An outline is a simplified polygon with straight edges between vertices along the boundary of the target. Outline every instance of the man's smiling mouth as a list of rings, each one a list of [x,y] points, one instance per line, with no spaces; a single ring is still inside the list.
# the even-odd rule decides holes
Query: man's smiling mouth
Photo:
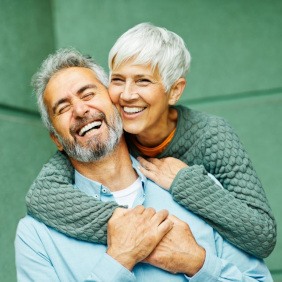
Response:
[[[95,121],[88,124],[84,126],[78,131],[78,135],[81,136],[85,136],[86,133],[94,129],[99,129],[101,127],[102,123],[102,122],[100,119],[99,121]]]

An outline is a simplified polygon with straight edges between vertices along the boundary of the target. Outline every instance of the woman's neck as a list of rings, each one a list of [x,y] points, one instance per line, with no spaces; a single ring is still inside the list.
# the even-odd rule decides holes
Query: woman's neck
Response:
[[[153,129],[149,129],[144,132],[141,133],[134,136],[138,142],[139,143],[144,146],[149,147],[155,147],[161,144],[170,134],[176,127],[177,125],[178,114],[176,109],[172,108],[170,108],[166,122],[153,127]]]

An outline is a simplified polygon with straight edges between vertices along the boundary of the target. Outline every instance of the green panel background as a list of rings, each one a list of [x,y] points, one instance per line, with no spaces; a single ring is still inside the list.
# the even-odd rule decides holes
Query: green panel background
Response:
[[[282,70],[282,40],[282,5],[280,0],[265,1],[261,0],[234,1],[230,0],[202,0],[198,1],[178,0],[174,1],[168,0],[156,1],[146,0],[138,1],[128,0],[110,1],[84,0],[82,5],[80,1],[72,0],[54,1],[54,17],[56,24],[56,38],[57,46],[62,47],[74,45],[82,51],[93,55],[100,64],[107,68],[107,55],[112,45],[121,33],[138,23],[148,21],[158,25],[162,25],[174,31],[183,37],[192,55],[192,66],[188,81],[189,85],[183,98],[202,98],[225,95],[231,95],[248,91],[282,88],[281,74]]]
[[[54,46],[53,28],[51,8],[49,1],[25,0],[0,0],[0,81],[1,85],[0,100],[1,105],[16,107],[22,109],[33,110],[36,108],[32,96],[27,94],[31,91],[30,84],[30,78],[44,57],[53,50]]]
[[[14,252],[13,245],[16,227],[18,220],[25,215],[25,209],[24,196],[30,184],[39,171],[43,161],[47,160],[54,149],[49,140],[47,132],[42,128],[41,123],[37,117],[26,115],[17,116],[12,112],[4,111],[0,111],[0,127],[1,145],[0,149],[1,161],[1,168],[0,172],[1,184],[0,197],[1,201],[0,210],[1,227],[0,238],[0,248],[1,252],[0,259],[0,281],[15,281]]]
[[[266,261],[272,272],[275,281],[282,281],[282,210],[280,202],[282,197],[280,166],[282,154],[282,78],[282,1],[278,0],[212,0],[154,0],[115,0],[41,0],[0,0],[0,86],[0,113],[1,191],[0,220],[1,225],[0,242],[0,281],[16,281],[13,244],[17,222],[25,213],[24,196],[29,186],[41,167],[55,149],[49,140],[48,135],[41,125],[30,87],[30,78],[47,54],[60,47],[72,46],[95,57],[97,61],[107,69],[107,55],[110,48],[120,34],[135,24],[146,21],[164,26],[183,36],[192,55],[192,66],[188,78],[188,85],[181,102],[194,108],[226,117],[234,127],[247,149],[259,174],[278,222],[278,241],[275,250]]]

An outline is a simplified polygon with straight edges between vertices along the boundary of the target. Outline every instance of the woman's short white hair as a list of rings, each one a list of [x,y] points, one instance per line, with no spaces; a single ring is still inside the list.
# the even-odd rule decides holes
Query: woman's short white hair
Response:
[[[155,26],[150,23],[141,23],[128,30],[121,36],[118,39],[110,51],[108,61],[110,72],[124,62],[130,59],[133,59],[135,64],[140,65],[150,65],[153,69],[157,68],[166,91],[169,91],[172,85],[180,78],[185,77],[189,69],[191,58],[190,54],[183,40],[179,35],[164,28]]]
[[[91,69],[95,74],[98,80],[104,85],[108,88],[108,77],[102,67],[96,64],[90,56],[86,56],[82,54],[78,51],[73,48],[64,48],[57,50],[54,54],[50,54],[43,62],[39,69],[34,75],[32,79],[32,84],[34,92],[37,98],[37,102],[42,121],[45,126],[50,132],[54,133],[54,129],[50,120],[48,112],[46,106],[44,102],[44,93],[47,85],[52,76],[61,70],[72,67],[81,67]]]

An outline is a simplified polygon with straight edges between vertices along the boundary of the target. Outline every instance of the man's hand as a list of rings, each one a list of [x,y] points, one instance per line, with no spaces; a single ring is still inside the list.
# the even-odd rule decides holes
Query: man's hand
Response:
[[[137,158],[141,165],[140,170],[146,177],[150,179],[163,188],[167,190],[169,190],[174,179],[178,172],[183,168],[188,167],[188,165],[180,160],[177,159],[172,157],[163,158],[163,159],[152,158],[148,158],[147,160],[141,157]]]
[[[173,222],[168,219],[168,211],[164,210],[157,212],[152,208],[145,208],[142,206],[138,206],[128,210],[119,208],[114,213],[108,223],[108,247],[107,254],[111,256],[125,267],[130,270],[139,262],[145,259],[150,254],[165,235],[170,231],[173,226]]]
[[[165,235],[161,241],[154,250],[144,261],[153,265],[159,268],[161,268],[172,273],[183,273],[191,277],[199,271],[203,265],[205,260],[205,249],[198,245],[189,227],[189,225],[174,216],[169,216],[169,218],[174,224],[172,229]]]

